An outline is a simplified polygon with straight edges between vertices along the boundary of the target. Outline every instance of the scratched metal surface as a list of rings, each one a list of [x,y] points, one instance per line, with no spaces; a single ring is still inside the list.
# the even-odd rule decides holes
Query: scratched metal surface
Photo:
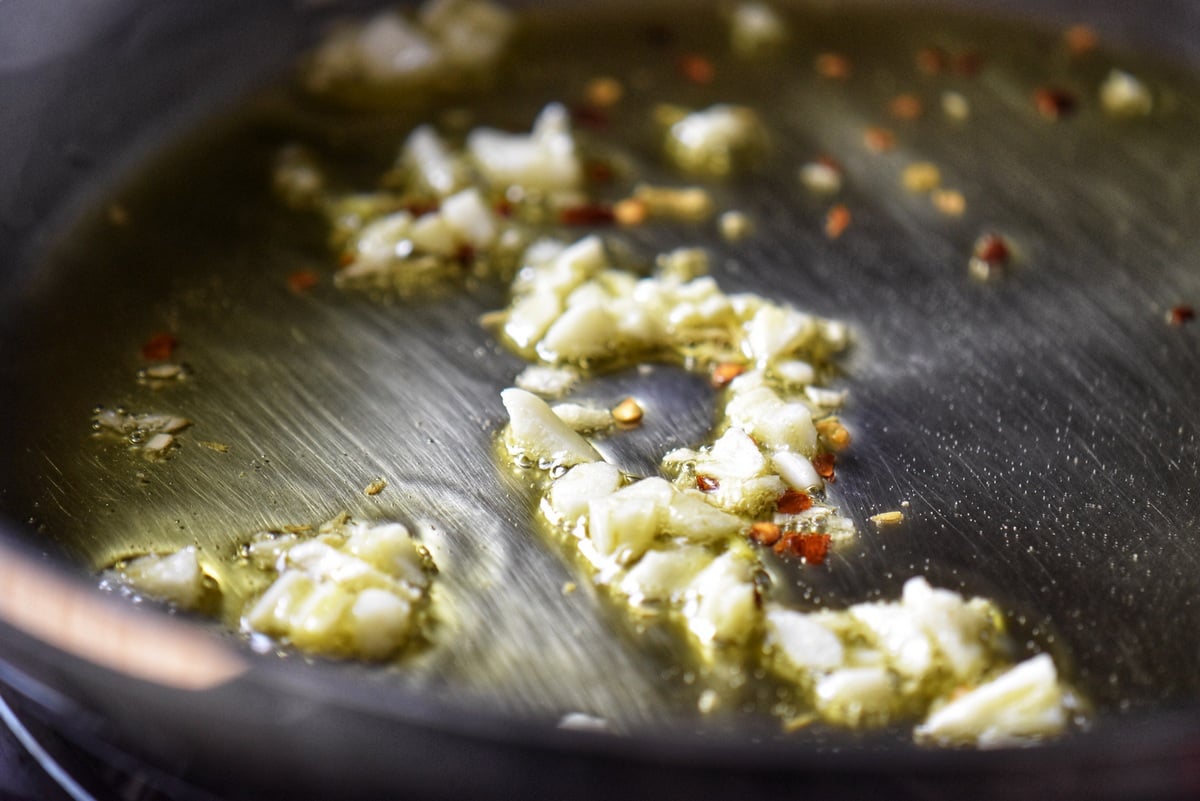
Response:
[[[819,568],[776,567],[796,595],[833,604],[894,594],[911,575],[998,599],[1023,633],[1058,652],[1104,717],[1169,707],[1200,693],[1196,474],[1200,328],[1166,326],[1163,313],[1178,302],[1200,302],[1200,150],[1195,147],[1200,94],[1192,77],[1137,55],[1100,53],[1070,64],[1049,32],[957,15],[826,9],[797,25],[796,57],[738,71],[732,60],[713,87],[685,87],[673,78],[673,53],[717,47],[698,21],[671,19],[677,41],[665,51],[649,49],[641,32],[599,37],[568,20],[544,55],[571,53],[570,63],[511,73],[517,99],[470,97],[477,119],[520,129],[547,97],[577,90],[593,73],[615,71],[636,88],[612,133],[628,137],[650,178],[674,177],[655,157],[641,114],[663,89],[684,104],[736,99],[762,109],[774,134],[769,163],[714,189],[720,205],[749,212],[757,232],[743,243],[725,243],[712,226],[651,228],[621,235],[644,255],[681,244],[704,244],[714,253],[715,275],[726,289],[760,292],[851,323],[857,343],[844,365],[854,446],[842,460],[834,496],[862,533]],[[275,147],[296,136],[342,160],[342,178],[363,188],[383,169],[413,117],[342,116],[301,103],[285,92],[266,94],[231,122],[156,161],[152,174],[117,191],[131,224],[83,223],[22,290],[27,317],[6,343],[5,377],[18,396],[4,426],[3,510],[31,541],[61,545],[86,570],[132,551],[191,544],[224,554],[254,530],[350,514],[417,523],[441,563],[445,617],[435,645],[385,676],[387,682],[535,718],[585,710],[628,730],[693,715],[700,686],[681,679],[677,643],[634,628],[593,592],[560,551],[533,533],[522,482],[494,466],[490,447],[504,417],[498,393],[523,366],[475,322],[505,301],[498,286],[408,300],[335,290],[321,227],[278,209],[262,186]],[[644,378],[624,374],[583,388],[592,397],[617,397],[630,386],[655,397],[653,421],[628,461],[702,438],[711,416],[711,395],[679,372],[663,370]],[[89,437],[88,414],[95,403],[182,413],[194,421],[174,459],[154,465]],[[821,231],[827,202],[808,195],[796,181],[796,165],[825,152],[844,163],[853,225],[836,243]],[[141,389],[134,381],[140,342],[163,329],[176,330],[194,378],[168,390]],[[1149,119],[1113,122],[1098,110],[1094,89],[1113,65],[1142,74],[1156,92],[1157,110]],[[900,170],[916,159],[933,161],[968,200],[963,219],[947,219],[899,187]],[[970,244],[983,230],[999,230],[1018,244],[1021,259],[1003,280],[982,285],[966,276]],[[911,53],[928,42],[983,51],[987,64],[977,79],[919,77]],[[1041,120],[1030,105],[1030,91],[1048,81],[1079,92],[1081,110],[1059,124]],[[856,63],[848,83],[818,82],[809,71],[812,52],[841,49]],[[932,112],[914,123],[888,122],[885,101],[909,89],[929,100]],[[969,124],[951,125],[935,108],[945,89],[963,91],[973,106]],[[897,150],[874,156],[860,146],[862,127],[877,122],[897,130]],[[321,285],[301,297],[287,290],[285,277],[300,267],[321,272]],[[909,502],[905,526],[877,533],[865,518]],[[372,499],[361,488],[382,475],[390,487]],[[201,447],[201,440],[230,444],[228,454]]]

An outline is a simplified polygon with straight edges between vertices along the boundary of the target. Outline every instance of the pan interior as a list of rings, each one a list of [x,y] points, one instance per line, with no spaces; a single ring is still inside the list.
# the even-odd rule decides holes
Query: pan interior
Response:
[[[691,680],[687,653],[669,632],[628,622],[533,525],[527,487],[494,464],[492,444],[505,419],[498,395],[524,365],[477,324],[481,315],[506,304],[505,287],[483,281],[415,297],[335,289],[336,259],[320,219],[285,209],[270,192],[270,165],[281,147],[297,141],[314,150],[344,187],[370,188],[415,124],[467,115],[473,123],[523,131],[547,100],[577,101],[590,78],[612,74],[628,89],[607,130],[587,134],[622,142],[649,183],[681,182],[662,158],[650,121],[656,103],[744,102],[762,114],[773,136],[767,163],[709,185],[719,208],[745,211],[756,228],[747,240],[728,242],[711,223],[606,231],[644,259],[682,244],[708,247],[722,287],[759,293],[851,324],[856,342],[838,385],[851,393],[844,417],[855,435],[832,494],[861,534],[819,566],[779,565],[797,598],[833,606],[894,595],[909,576],[998,600],[1021,635],[1061,656],[1102,717],[1162,708],[1196,696],[1197,573],[1198,327],[1163,322],[1172,307],[1200,299],[1200,243],[1193,223],[1200,193],[1200,86],[1192,76],[1134,54],[1097,51],[1072,58],[1057,32],[944,11],[793,8],[787,55],[742,62],[728,55],[725,26],[715,8],[687,15],[624,7],[531,15],[495,87],[368,112],[324,106],[287,85],[269,89],[164,153],[74,225],[31,281],[6,376],[18,390],[0,438],[9,444],[0,509],[91,571],[129,554],[194,545],[224,555],[255,531],[350,515],[408,521],[444,548],[444,613],[434,645],[402,664],[370,673],[389,682],[531,718],[586,711],[626,731],[694,717],[704,682]],[[95,404],[183,414],[194,422],[175,457],[155,464],[92,436],[89,417]],[[617,373],[583,389],[598,398],[618,397],[637,380],[679,407],[653,444],[695,445],[711,418],[711,393],[681,372],[663,369],[649,377]],[[168,389],[137,384],[141,346],[159,331],[174,331],[193,377]],[[1153,114],[1119,121],[1101,111],[1096,90],[1114,67],[1136,73],[1156,96]],[[901,184],[905,167],[931,161],[967,201],[962,217],[946,216]],[[974,239],[990,230],[1009,236],[1020,255],[1013,270],[992,283],[971,280],[966,268]],[[834,200],[812,194],[798,181],[799,166],[825,154],[844,165],[846,186]],[[914,57],[927,46],[981,57],[978,74],[923,75]],[[1051,84],[1076,97],[1076,113],[1055,122],[1041,117],[1030,95]],[[676,64],[692,53],[713,55],[718,75],[707,85],[681,80]],[[818,77],[812,63],[820,52],[844,53],[854,72],[845,82]],[[889,117],[889,101],[906,92],[921,98],[925,115],[909,121]],[[823,231],[831,201],[852,209],[853,224],[836,240]],[[877,154],[862,145],[868,125],[893,129],[896,149]],[[879,531],[867,517],[908,503],[904,527]],[[941,110],[948,92],[968,100],[970,117],[956,123]],[[752,699],[744,713],[705,725],[753,726],[763,704]],[[310,292],[289,290],[288,277],[303,269],[320,276]],[[369,498],[361,490],[379,476],[389,488]]]

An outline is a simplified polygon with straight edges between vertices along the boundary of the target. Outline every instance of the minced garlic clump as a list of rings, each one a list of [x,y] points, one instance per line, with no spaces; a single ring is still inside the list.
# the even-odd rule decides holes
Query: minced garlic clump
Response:
[[[1076,704],[1046,655],[1012,666],[1002,618],[990,602],[931,587],[922,577],[907,582],[901,601],[858,604],[842,611],[801,612],[773,600],[770,574],[756,543],[818,563],[828,548],[855,536],[853,525],[820,497],[832,453],[849,439],[834,415],[844,396],[817,383],[829,359],[848,344],[844,326],[750,294],[727,295],[703,272],[704,258],[660,257],[658,273],[642,277],[614,265],[601,240],[589,237],[569,245],[544,240],[529,247],[513,285],[511,306],[494,318],[505,341],[550,375],[501,392],[510,419],[502,441],[517,466],[544,471],[548,482],[539,507],[545,521],[558,530],[592,569],[595,582],[624,604],[630,615],[666,615],[679,619],[700,654],[710,658],[739,651],[793,689],[808,712],[794,712],[839,725],[869,727],[923,719],[914,735],[925,743],[1007,745],[1061,732]],[[590,368],[666,359],[709,373],[721,387],[719,421],[711,444],[695,449],[677,449],[662,456],[661,476],[635,477],[606,462],[587,437],[576,408],[562,414],[534,392],[542,385],[560,394]],[[804,538],[819,538],[811,549]]]
[[[103,585],[170,604],[179,609],[197,611],[211,607],[223,607],[224,616],[236,618],[246,635],[264,635],[274,642],[325,655],[370,660],[388,659],[404,648],[419,630],[436,569],[427,550],[400,523],[365,524],[342,517],[321,526],[315,534],[267,531],[256,535],[242,547],[240,558],[206,564],[193,545],[169,555],[150,554],[120,562],[105,574]],[[247,596],[227,590],[227,585],[258,587]]]

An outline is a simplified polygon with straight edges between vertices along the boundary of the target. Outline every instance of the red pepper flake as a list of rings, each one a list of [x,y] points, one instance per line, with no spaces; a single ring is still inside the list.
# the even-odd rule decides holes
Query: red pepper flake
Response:
[[[290,291],[299,294],[307,291],[315,287],[319,279],[315,271],[306,269],[294,271],[287,276],[287,285]]]
[[[716,365],[713,370],[710,381],[715,388],[721,388],[726,386],[736,378],[745,372],[747,368],[745,365],[731,362],[724,362]]]
[[[832,170],[840,174],[844,172],[844,169],[840,162],[831,156],[827,155],[820,155],[815,160],[815,162]]]
[[[836,459],[836,455],[830,452],[826,452],[818,455],[812,459],[812,463],[818,475],[825,480],[832,482],[834,478]]]
[[[806,563],[814,566],[822,564],[826,559],[831,541],[831,535],[815,532],[789,532],[776,542],[773,549],[777,555],[788,555],[803,559]]]
[[[749,535],[752,541],[764,546],[770,547],[776,545],[780,540],[782,533],[779,526],[770,522],[756,522],[751,525]]]
[[[920,118],[924,111],[924,105],[920,98],[910,93],[904,93],[892,98],[888,105],[889,112],[895,119],[910,121]]]
[[[502,198],[493,204],[493,211],[499,216],[505,218],[509,218],[513,215],[514,207],[511,201]]]
[[[176,337],[166,331],[155,334],[141,346],[141,355],[143,359],[150,361],[165,361],[170,359],[179,343]]]
[[[1064,31],[1063,38],[1066,47],[1069,54],[1076,57],[1084,55],[1096,49],[1099,44],[1099,37],[1096,31],[1087,25],[1077,24],[1069,27]]]
[[[565,208],[559,212],[559,223],[566,225],[598,225],[611,224],[615,222],[615,216],[611,206],[603,204],[587,204],[579,206]]]
[[[940,75],[948,69],[949,57],[945,50],[936,46],[929,46],[920,49],[916,56],[916,67],[922,73],[928,75]]]
[[[973,257],[989,264],[1000,264],[1006,262],[1011,256],[1010,248],[1003,237],[993,233],[983,235],[977,239],[973,247]]]
[[[591,160],[584,163],[584,172],[587,179],[590,183],[597,184],[604,184],[611,183],[615,176],[615,172],[612,166],[607,162],[596,160]]]
[[[455,259],[465,266],[470,265],[474,262],[477,254],[475,248],[467,244],[463,244],[456,249]]]
[[[882,153],[894,149],[895,145],[895,135],[891,130],[882,127],[872,126],[864,129],[863,141],[866,148],[873,153]]]
[[[698,489],[703,492],[714,492],[720,489],[720,483],[718,479],[712,476],[701,474],[696,475],[696,484]]]
[[[338,267],[343,268],[347,267],[356,261],[356,254],[351,251],[343,251],[338,258]]]
[[[968,265],[968,272],[975,278],[982,281],[991,280],[1001,275],[1005,266],[1011,258],[1011,249],[1005,240],[998,235],[989,233],[978,238],[974,245],[972,255]]]
[[[953,71],[960,76],[969,77],[974,77],[980,72],[983,66],[984,58],[976,51],[965,51],[955,56],[952,63]]]
[[[840,237],[851,223],[851,213],[845,205],[841,204],[837,204],[831,208],[827,214],[824,227],[827,237],[832,240]]]
[[[777,511],[782,514],[798,514],[810,509],[813,505],[813,499],[806,493],[792,489],[788,489],[778,500],[776,506]]]
[[[1195,318],[1196,313],[1192,306],[1182,304],[1175,306],[1167,312],[1166,319],[1169,324],[1177,327],[1191,321]]]
[[[1069,115],[1075,110],[1076,104],[1075,96],[1064,90],[1050,87],[1043,87],[1035,91],[1033,95],[1034,105],[1042,116],[1050,120],[1058,120]]]
[[[415,201],[404,204],[403,210],[409,213],[414,217],[419,217],[428,214],[436,212],[440,209],[440,204],[436,201]]]
[[[609,116],[604,110],[592,105],[580,105],[572,107],[571,112],[572,121],[578,126],[595,130],[602,130],[608,127],[609,121]]]
[[[848,58],[841,54],[833,52],[824,52],[817,55],[814,64],[815,70],[821,77],[837,80],[844,80],[850,77],[852,73],[852,65]]]
[[[793,554],[802,557],[806,563],[814,566],[822,564],[827,557],[831,540],[831,535],[815,532],[805,532],[799,534],[793,542],[792,549]]]
[[[703,56],[695,54],[687,54],[680,58],[678,65],[679,70],[685,79],[694,84],[705,85],[712,83],[715,78],[716,70],[711,60]]]

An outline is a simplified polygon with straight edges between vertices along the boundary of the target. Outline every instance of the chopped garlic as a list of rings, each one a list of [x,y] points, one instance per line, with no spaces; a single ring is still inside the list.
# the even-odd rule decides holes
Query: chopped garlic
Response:
[[[815,193],[825,195],[836,194],[842,188],[842,176],[840,170],[830,164],[822,162],[811,162],[803,165],[799,173],[800,181],[806,188]]]
[[[324,40],[311,58],[305,76],[307,87],[317,92],[343,89],[356,84],[368,88],[404,88],[427,85],[447,77],[479,71],[492,65],[501,55],[510,37],[513,25],[510,12],[483,0],[432,0],[421,9],[415,22],[396,10],[383,11],[361,24],[342,25]]]
[[[731,44],[735,52],[743,56],[752,56],[780,45],[787,39],[788,32],[785,23],[767,3],[752,1],[739,3],[733,10],[730,19],[730,28]]]
[[[684,546],[669,549],[648,551],[628,572],[617,586],[618,590],[628,597],[630,603],[636,606],[658,603],[683,603],[686,590],[700,572],[712,563],[714,557],[708,549],[698,546]]]
[[[997,677],[940,706],[915,730],[917,740],[947,744],[974,744],[984,748],[1018,745],[1036,738],[1059,734],[1066,726],[1071,699],[1060,683],[1052,659],[1046,654],[1039,654],[1011,668]]]
[[[613,465],[600,461],[581,463],[569,469],[566,473],[553,483],[547,499],[552,521],[565,523],[572,526],[587,513],[589,502],[614,494],[623,484],[621,472]]]
[[[961,123],[964,122],[970,117],[971,111],[970,103],[965,96],[958,92],[948,91],[941,96],[941,104],[944,115],[953,121]]]
[[[168,555],[149,554],[130,560],[107,574],[118,584],[123,585],[144,596],[169,603],[180,608],[190,610],[195,609],[199,604],[204,592],[204,576],[195,546],[188,546]]]
[[[673,188],[641,184],[635,188],[632,199],[642,204],[647,214],[652,217],[690,221],[700,221],[710,218],[714,212],[714,206],[711,194],[705,189],[698,187]]]
[[[552,406],[553,412],[565,423],[575,431],[581,433],[593,433],[611,429],[615,422],[613,413],[606,409],[600,409],[575,403],[561,403]]]
[[[1134,76],[1126,72],[1114,68],[1100,87],[1101,105],[1107,113],[1115,116],[1132,117],[1149,115],[1153,109],[1153,98],[1148,88]]]
[[[880,527],[896,525],[904,521],[904,512],[897,510],[874,514],[870,518],[871,522]]]
[[[579,379],[579,374],[577,370],[567,367],[552,367],[537,365],[531,365],[523,370],[515,379],[515,385],[519,388],[546,397],[558,397],[566,393]]]
[[[430,0],[421,8],[419,16],[422,27],[436,36],[447,65],[458,68],[479,69],[490,66],[501,56],[514,28],[513,13],[499,5],[481,0]]]
[[[718,104],[704,110],[691,113],[671,126],[668,133],[666,147],[668,155],[684,170],[714,174],[727,174],[739,163],[763,147],[765,140],[765,133],[757,114],[749,108],[725,104]]]
[[[553,102],[543,110],[535,122],[530,135],[515,135],[491,129],[477,129],[468,136],[467,147],[469,154],[485,179],[492,187],[500,189],[511,186],[550,192],[578,189],[582,183],[583,174],[570,128],[569,115],[562,105]]]
[[[845,649],[838,635],[819,622],[817,616],[798,612],[781,607],[773,607],[766,614],[767,630],[766,645],[782,659],[786,670],[796,670],[801,678],[830,671],[842,666],[845,661]]]
[[[520,389],[510,388],[501,393],[504,404],[509,413],[510,420],[506,442],[511,451],[535,462],[571,466],[582,462],[601,461],[601,457],[589,443],[558,417],[546,403],[532,394]]]
[[[415,129],[410,135],[404,146],[401,157],[401,163],[416,175],[417,185],[439,197],[446,197],[463,188],[465,183],[465,171],[460,163],[431,125],[422,125]]]
[[[242,623],[246,630],[280,638],[302,649],[334,655],[376,660],[387,658],[407,642],[416,623],[416,611],[430,587],[428,553],[412,539],[406,527],[398,524],[371,525],[351,524],[342,533],[330,533],[313,540],[272,542],[278,575],[264,593],[243,612]]]
[[[650,546],[659,531],[663,513],[667,506],[672,488],[666,481],[658,478],[647,478],[629,485],[610,495],[589,502],[587,518],[588,539],[598,555],[621,564],[628,564],[638,559]]]
[[[683,613],[690,632],[701,642],[739,643],[746,642],[758,628],[757,592],[753,580],[754,562],[744,554],[737,551],[727,551],[698,573],[687,586]]]
[[[894,713],[898,703],[897,686],[893,675],[884,667],[867,666],[838,669],[817,679],[814,695],[816,708],[824,718],[851,726],[878,725],[887,722]]]

